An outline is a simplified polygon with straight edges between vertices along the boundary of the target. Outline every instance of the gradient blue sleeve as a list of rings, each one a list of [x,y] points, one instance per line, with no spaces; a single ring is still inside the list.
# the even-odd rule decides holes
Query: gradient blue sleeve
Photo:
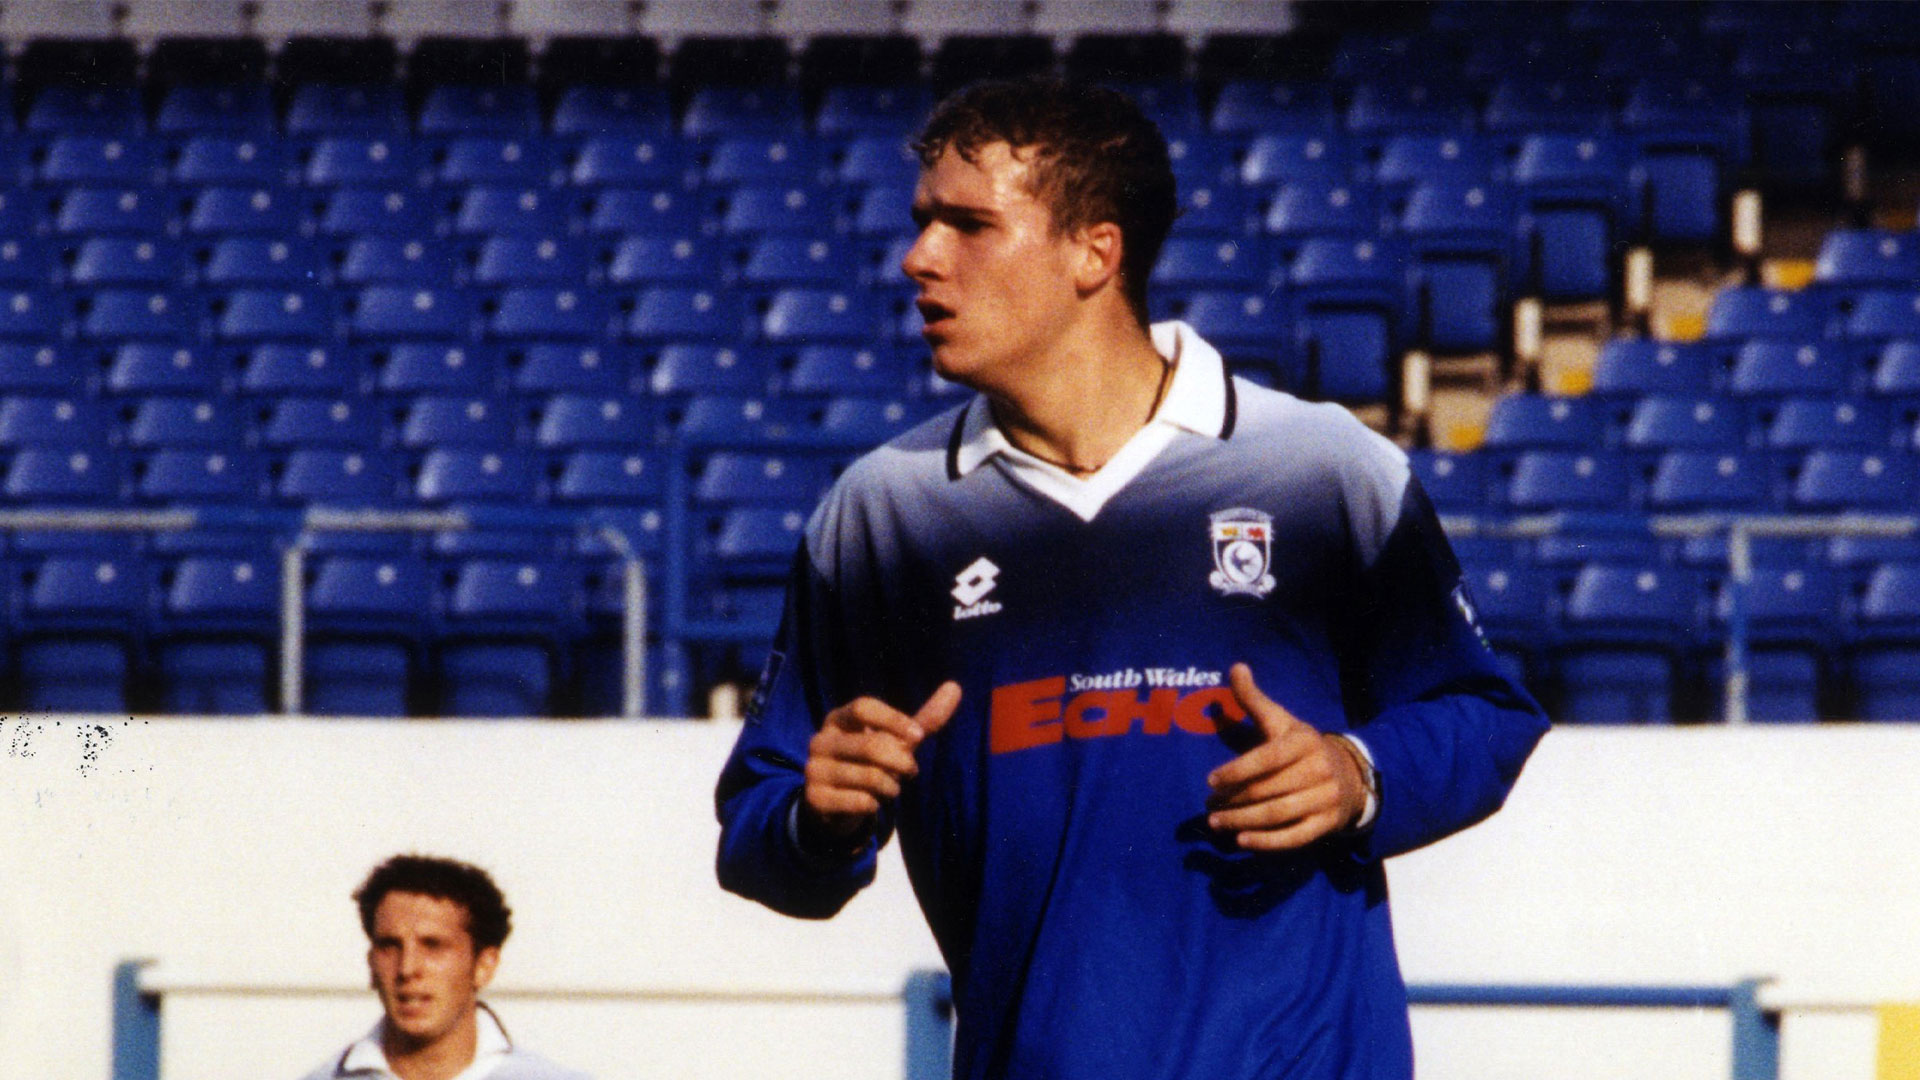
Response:
[[[883,812],[878,836],[854,857],[822,856],[799,850],[791,826],[794,807],[802,792],[809,742],[827,712],[838,704],[838,680],[830,667],[836,608],[830,587],[814,570],[804,545],[795,562],[780,630],[748,710],[742,732],[722,772],[716,792],[716,806],[722,829],[717,861],[718,880],[724,888],[786,914],[806,918],[829,918],[874,877],[878,850],[891,830],[890,813]]]
[[[1362,840],[1363,854],[1382,859],[1418,848],[1485,819],[1502,805],[1530,752],[1548,728],[1546,717],[1528,693],[1501,672],[1476,624],[1458,565],[1430,504],[1417,482],[1408,477],[1396,503],[1399,512],[1372,562],[1361,567],[1344,677],[1356,734],[1372,754],[1380,782],[1380,811]]]

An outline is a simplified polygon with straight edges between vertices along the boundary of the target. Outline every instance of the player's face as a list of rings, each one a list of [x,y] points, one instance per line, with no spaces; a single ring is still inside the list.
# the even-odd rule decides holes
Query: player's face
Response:
[[[390,1036],[412,1049],[427,1047],[472,1024],[478,992],[490,982],[499,957],[497,948],[475,950],[465,907],[451,900],[414,893],[391,892],[376,907],[374,932],[368,955],[372,983],[385,1011]]]
[[[1073,274],[1076,240],[1056,233],[1050,211],[1029,189],[1029,164],[1004,142],[982,146],[971,163],[950,148],[922,172],[914,197],[913,217],[921,232],[902,262],[903,272],[920,286],[918,304],[936,370],[944,377],[984,390],[1014,386],[1023,366],[1043,362],[1070,325],[1077,297]]]

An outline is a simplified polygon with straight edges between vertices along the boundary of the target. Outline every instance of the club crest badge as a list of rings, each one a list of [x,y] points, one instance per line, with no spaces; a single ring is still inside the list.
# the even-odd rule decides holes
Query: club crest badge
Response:
[[[1213,513],[1209,519],[1214,567],[1209,583],[1224,596],[1247,595],[1264,598],[1277,584],[1271,573],[1272,518],[1270,514],[1247,508],[1233,508]]]

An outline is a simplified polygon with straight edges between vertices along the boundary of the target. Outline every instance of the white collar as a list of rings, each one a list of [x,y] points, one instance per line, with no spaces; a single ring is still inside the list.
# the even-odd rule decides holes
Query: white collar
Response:
[[[1219,439],[1231,435],[1235,409],[1234,394],[1220,354],[1182,321],[1154,324],[1150,331],[1153,346],[1174,369],[1166,393],[1156,413],[1096,472],[1083,478],[1017,448],[994,423],[986,396],[978,394],[964,409],[956,425],[949,451],[949,475],[956,480],[998,456],[1029,486],[1090,522],[1104,504],[1134,479],[1181,430]]]
[[[482,1003],[476,1009],[476,1050],[472,1061],[454,1080],[481,1080],[497,1062],[512,1050],[511,1042],[491,1008]],[[362,1074],[380,1077],[397,1077],[384,1054],[381,1043],[385,1019],[375,1024],[367,1034],[348,1047],[336,1070],[335,1076]]]

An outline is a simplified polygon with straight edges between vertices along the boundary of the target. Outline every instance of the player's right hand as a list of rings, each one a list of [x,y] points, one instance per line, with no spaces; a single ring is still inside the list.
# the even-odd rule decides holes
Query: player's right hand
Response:
[[[871,829],[884,801],[899,797],[902,781],[919,773],[913,752],[926,737],[940,730],[956,711],[962,693],[958,683],[944,682],[911,717],[873,697],[861,697],[831,711],[809,744],[802,809],[828,833],[845,839]]]

